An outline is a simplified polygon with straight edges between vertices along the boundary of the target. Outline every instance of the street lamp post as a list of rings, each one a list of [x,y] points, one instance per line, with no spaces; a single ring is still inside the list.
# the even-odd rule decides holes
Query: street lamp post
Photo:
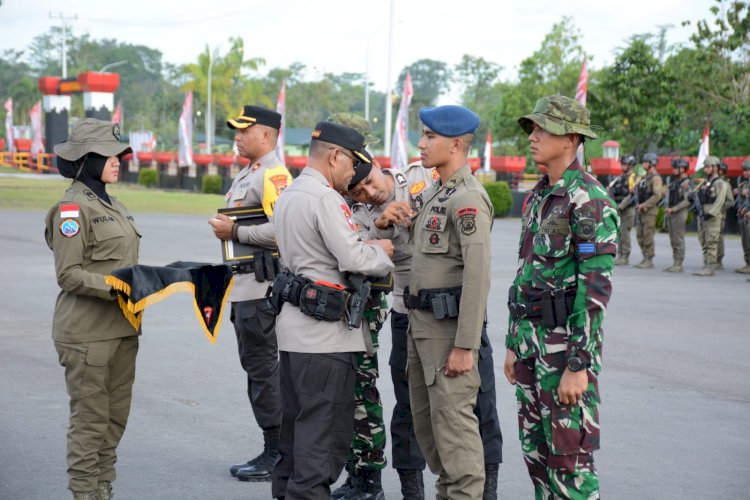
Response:
[[[207,153],[211,154],[212,150],[213,136],[212,109],[212,68],[215,57],[214,59],[209,46],[208,88],[207,96],[206,125],[206,137]]]
[[[385,108],[385,133],[384,154],[388,154],[391,146],[392,109],[392,102],[391,100],[392,88],[391,69],[392,63],[393,28],[394,10],[394,0],[391,0],[390,4],[389,25],[388,60],[387,58],[387,84]]]

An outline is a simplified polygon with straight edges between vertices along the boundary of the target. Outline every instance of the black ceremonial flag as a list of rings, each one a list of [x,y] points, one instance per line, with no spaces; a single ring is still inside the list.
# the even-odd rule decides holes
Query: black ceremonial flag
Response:
[[[193,293],[195,312],[200,324],[211,343],[215,342],[226,302],[233,283],[233,276],[230,268],[223,264],[218,265],[192,262],[174,262],[163,267],[140,265],[115,270],[104,280],[118,291],[118,302],[123,313],[136,331],[140,328],[143,310],[150,305],[154,304],[177,292]]]

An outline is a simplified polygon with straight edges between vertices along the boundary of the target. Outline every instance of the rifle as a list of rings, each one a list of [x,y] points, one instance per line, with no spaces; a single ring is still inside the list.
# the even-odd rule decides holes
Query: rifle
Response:
[[[703,224],[705,220],[705,213],[699,197],[697,191],[691,186],[690,190],[687,196],[689,201],[691,202],[690,210],[695,212],[697,219],[698,227],[699,231],[702,231]]]

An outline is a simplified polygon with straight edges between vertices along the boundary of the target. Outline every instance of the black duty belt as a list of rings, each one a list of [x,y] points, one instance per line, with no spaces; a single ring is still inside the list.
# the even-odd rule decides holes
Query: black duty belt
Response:
[[[454,319],[458,317],[462,289],[461,285],[456,287],[442,288],[422,289],[415,295],[411,295],[407,286],[404,290],[404,303],[407,309],[418,310],[432,311],[435,319]]]
[[[565,326],[569,315],[572,311],[577,291],[576,287],[565,289],[557,289],[540,292],[537,297],[524,303],[515,302],[515,286],[512,286],[509,293],[508,307],[511,319],[517,321],[524,319],[533,320],[541,319],[541,323],[545,326],[552,328],[559,326]]]

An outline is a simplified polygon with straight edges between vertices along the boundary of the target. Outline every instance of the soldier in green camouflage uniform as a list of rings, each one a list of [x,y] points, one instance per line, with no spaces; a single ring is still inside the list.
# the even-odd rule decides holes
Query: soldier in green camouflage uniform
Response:
[[[516,388],[522,451],[538,500],[557,498],[590,499],[599,497],[599,483],[592,452],[599,448],[598,405],[600,401],[597,378],[601,368],[602,325],[612,289],[612,268],[617,249],[618,215],[616,206],[596,179],[582,171],[576,157],[576,150],[581,140],[597,137],[590,128],[589,112],[572,98],[552,96],[538,100],[533,113],[519,119],[520,127],[529,134],[532,158],[547,167],[547,173],[532,190],[524,203],[518,272],[509,293],[510,320],[506,343],[505,375]]]
[[[713,276],[718,262],[718,251],[724,214],[724,205],[727,198],[728,186],[719,176],[719,169],[720,161],[718,157],[710,156],[704,160],[704,169],[706,176],[706,180],[698,189],[697,195],[703,208],[704,219],[699,228],[699,241],[702,247],[704,266],[702,270],[693,274],[697,276]]]
[[[737,273],[746,274],[750,274],[750,159],[747,159],[742,162],[742,175],[736,189],[736,211],[743,251],[745,266],[734,270]]]

